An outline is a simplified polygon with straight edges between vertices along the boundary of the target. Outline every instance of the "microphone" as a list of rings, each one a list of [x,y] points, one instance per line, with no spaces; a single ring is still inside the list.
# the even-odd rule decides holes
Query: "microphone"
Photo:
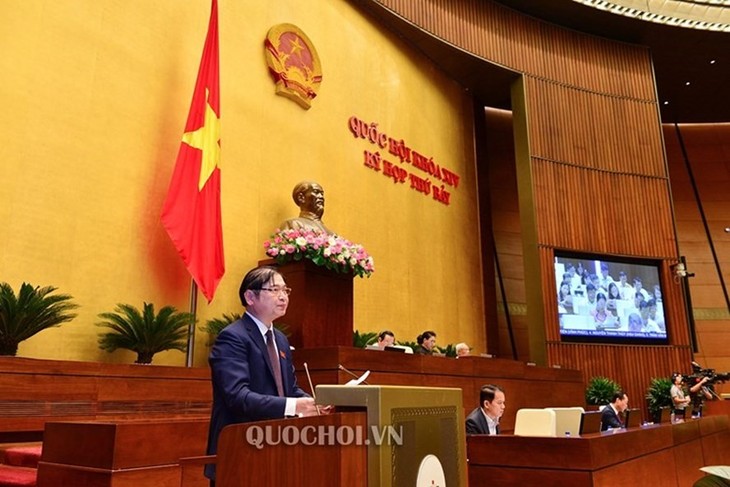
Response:
[[[310,373],[306,362],[303,364],[307,377],[312,394],[312,398],[316,401],[315,389],[314,389]],[[320,407],[316,404],[315,405],[318,416],[319,415],[321,414],[319,408]]]
[[[338,368],[356,379],[359,379],[360,377],[343,366],[344,365],[339,364],[338,363]],[[361,382],[365,384],[365,385],[369,385],[370,384],[366,381],[364,380]]]

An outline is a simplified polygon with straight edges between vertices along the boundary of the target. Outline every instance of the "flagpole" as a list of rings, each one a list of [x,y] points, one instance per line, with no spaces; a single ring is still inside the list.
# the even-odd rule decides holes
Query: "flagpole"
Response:
[[[192,367],[193,365],[195,338],[195,330],[196,320],[193,319],[188,328],[188,333],[186,357],[186,367]],[[198,290],[197,285],[194,279],[191,279],[190,298],[190,312],[196,319],[197,305],[197,300]]]

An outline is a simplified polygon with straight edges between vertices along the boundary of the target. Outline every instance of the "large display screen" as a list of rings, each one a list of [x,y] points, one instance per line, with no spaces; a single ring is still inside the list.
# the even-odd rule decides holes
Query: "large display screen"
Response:
[[[561,341],[666,344],[668,339],[658,261],[584,254],[556,251],[554,266]]]

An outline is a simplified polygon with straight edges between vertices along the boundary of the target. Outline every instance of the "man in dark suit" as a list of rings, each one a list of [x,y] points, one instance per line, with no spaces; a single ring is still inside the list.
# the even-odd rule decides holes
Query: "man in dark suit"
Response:
[[[466,434],[490,434],[494,435],[499,434],[499,421],[505,410],[505,396],[504,392],[499,386],[488,384],[481,387],[480,394],[480,406],[472,411],[466,418]]]
[[[628,397],[626,393],[622,391],[618,391],[612,396],[611,403],[603,408],[601,419],[601,431],[605,431],[609,429],[622,428],[624,425],[619,415],[628,408]]]
[[[289,343],[286,337],[273,327],[273,321],[285,314],[288,305],[290,289],[276,269],[269,267],[261,267],[249,271],[244,278],[239,290],[240,299],[246,310],[244,316],[221,331],[209,356],[213,389],[213,402],[207,451],[210,456],[216,454],[219,434],[224,427],[230,424],[275,419],[290,416],[312,416],[318,414],[314,400],[297,386]],[[206,465],[205,474],[211,481],[211,486],[215,486],[215,465]]]

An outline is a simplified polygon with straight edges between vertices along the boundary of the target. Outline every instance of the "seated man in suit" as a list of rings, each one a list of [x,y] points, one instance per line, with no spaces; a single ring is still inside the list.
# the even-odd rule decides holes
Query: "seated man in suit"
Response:
[[[207,452],[210,456],[216,454],[219,434],[224,427],[231,424],[274,419],[290,416],[313,416],[323,412],[329,412],[329,407],[317,409],[312,398],[299,388],[296,381],[289,343],[285,335],[273,327],[273,321],[286,313],[291,289],[287,287],[282,275],[273,267],[260,267],[249,271],[244,278],[239,290],[240,300],[247,310],[242,318],[230,324],[220,332],[212,349],[209,358],[213,391],[213,399]],[[215,465],[206,465],[205,474],[211,481],[211,486],[215,487]]]
[[[377,347],[381,350],[385,349],[385,347],[391,347],[395,344],[395,340],[394,333],[389,330],[383,330],[378,334],[377,341]]]
[[[624,426],[623,422],[618,415],[628,408],[628,395],[623,391],[618,391],[612,396],[611,403],[603,408],[601,419],[601,431],[605,431],[614,428],[620,428]]]
[[[505,410],[505,395],[503,390],[497,385],[488,384],[481,387],[480,394],[480,407],[476,408],[467,416],[466,423],[466,434],[488,434],[495,435],[499,434],[499,421]]]

